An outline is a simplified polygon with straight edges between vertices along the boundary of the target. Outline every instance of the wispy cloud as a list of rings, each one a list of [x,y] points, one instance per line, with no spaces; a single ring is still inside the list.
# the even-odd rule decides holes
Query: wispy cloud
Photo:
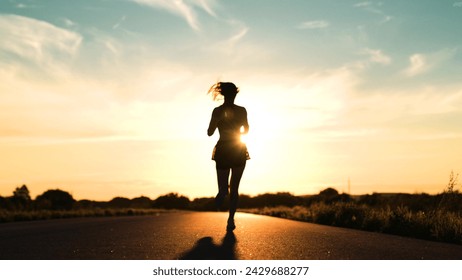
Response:
[[[36,8],[36,6],[34,5],[22,3],[16,3],[15,6],[16,8],[21,9],[25,9]],[[9,1],[12,2],[16,2],[14,1]]]
[[[394,18],[392,16],[386,15],[385,15],[383,19],[380,23],[386,23],[392,20]]]
[[[232,45],[234,45],[240,41],[248,32],[249,29],[246,27],[244,27],[240,30],[233,36],[229,39],[229,43]]]
[[[431,70],[434,70],[441,66],[445,63],[453,58],[458,52],[458,48],[445,48],[435,52],[423,54],[419,53],[412,54],[409,58],[409,64],[407,68],[402,71],[405,76],[412,77],[425,73]]]
[[[460,2],[455,2],[453,3],[453,7],[462,8],[462,1],[458,1]]]
[[[63,54],[72,56],[77,52],[83,39],[81,35],[71,31],[57,27],[47,22],[21,16],[13,15],[0,15],[0,36],[2,39],[2,43],[0,46],[0,52],[14,54],[20,57],[32,60],[36,62],[43,62],[54,57],[54,56]]]
[[[428,70],[429,67],[426,60],[426,57],[422,54],[416,53],[418,54],[413,54],[409,59],[409,66],[404,70],[404,74],[409,77],[413,77],[423,73]]]
[[[366,2],[360,2],[355,4],[354,7],[366,7],[371,6],[372,3],[368,1],[364,1]]]
[[[77,26],[77,24],[71,20],[67,18],[63,18],[62,20],[65,25],[65,26],[69,27],[73,27]]]
[[[210,15],[216,17],[216,14],[212,8],[211,5],[215,3],[209,0],[197,0],[197,4],[199,4],[202,8],[204,10]]]
[[[297,27],[299,29],[320,29],[329,27],[330,23],[326,21],[322,20],[318,20],[314,21],[308,21],[300,23]]]
[[[393,17],[384,13],[381,8],[383,4],[382,2],[374,3],[370,1],[366,1],[364,2],[360,2],[353,5],[353,6],[357,8],[362,9],[368,12],[382,16],[384,18],[379,22],[382,24],[386,23],[392,20],[394,18]]]
[[[361,2],[354,5],[354,7],[363,9],[369,12],[382,15],[384,14],[382,10],[379,8],[383,5],[382,4],[381,2],[377,3],[378,4],[368,1],[364,2]]]
[[[370,61],[381,64],[386,65],[387,65],[391,63],[391,58],[382,52],[382,50],[378,50],[370,49],[366,48],[361,52],[369,56]]]
[[[249,29],[246,25],[242,23],[237,21],[233,21],[232,23],[231,21],[231,26],[233,26],[238,29],[237,30],[228,40],[228,43],[232,45],[233,46],[235,45],[245,37],[249,31]]]
[[[247,60],[250,58],[255,58],[266,53],[264,49],[260,48],[258,44],[253,44],[252,38],[248,38],[248,34],[251,28],[243,22],[233,19],[227,19],[220,22],[223,23],[221,31],[218,37],[214,38],[206,44],[204,44],[202,48],[204,52],[213,53],[220,56],[224,55],[233,61],[242,61]]]
[[[430,87],[426,86],[412,89],[401,90],[390,92],[384,91],[380,89],[375,91],[354,100],[341,117],[341,121],[338,129],[343,129],[352,126],[356,126],[365,129],[373,130],[378,133],[374,138],[377,139],[403,139],[412,140],[425,139],[430,140],[439,138],[443,139],[456,137],[461,138],[460,133],[457,133],[456,122],[452,121],[448,123],[435,126],[435,119],[460,119],[461,117],[459,108],[462,103],[462,92],[456,87],[451,86],[447,87]],[[441,91],[445,91],[445,95],[441,95]],[[336,130],[336,127],[332,127],[331,130]],[[454,131],[458,135],[453,135]]]
[[[198,7],[203,10],[210,15],[215,17],[216,15],[211,7],[214,2],[209,0],[189,0],[191,1],[177,0],[173,1],[167,0],[131,0],[138,4],[148,6],[154,8],[163,9],[175,15],[182,17],[188,24],[191,28],[197,31],[201,29],[198,17],[194,7]]]
[[[118,22],[111,27],[114,29],[114,30],[120,27],[121,24],[126,20],[126,16],[124,16],[126,15],[122,16]]]

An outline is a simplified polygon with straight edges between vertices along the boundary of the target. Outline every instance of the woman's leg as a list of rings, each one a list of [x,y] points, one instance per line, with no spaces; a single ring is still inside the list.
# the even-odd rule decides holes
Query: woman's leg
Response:
[[[215,199],[215,201],[217,209],[220,209],[223,204],[224,200],[228,194],[229,183],[227,182],[229,181],[230,169],[218,169],[217,167],[217,173],[218,189],[218,193]]]
[[[239,194],[238,192],[240,181],[242,177],[244,170],[245,166],[240,167],[232,168],[232,171],[230,185],[230,204],[229,215],[228,224],[229,226],[231,221],[232,225],[233,227],[234,225],[234,216],[237,209]]]

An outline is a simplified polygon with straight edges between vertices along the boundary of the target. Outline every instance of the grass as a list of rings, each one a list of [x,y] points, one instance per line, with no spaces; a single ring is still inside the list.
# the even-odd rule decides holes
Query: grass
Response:
[[[331,204],[322,203],[315,203],[308,207],[302,206],[287,207],[283,206],[275,207],[268,207],[257,209],[242,209],[239,211],[284,218],[326,225],[350,228],[398,235],[429,240],[459,244],[462,244],[462,217],[460,214],[443,210],[436,210],[428,212],[419,211],[415,212],[410,210],[406,207],[398,207],[394,209],[389,207],[381,208],[374,208],[366,205],[344,202],[339,202]]]
[[[24,211],[18,211],[0,210],[0,223],[22,221],[44,220],[69,218],[84,217],[104,217],[125,216],[129,216],[152,215],[173,210],[153,209],[133,209],[129,208],[125,209],[104,209],[96,208],[94,209],[66,210],[46,210]]]
[[[248,209],[243,209],[239,211],[272,216],[327,225],[384,233],[462,245],[462,195],[458,189],[458,174],[451,172],[448,185],[443,193],[433,196],[423,194],[419,195],[395,195],[391,197],[380,195],[363,196],[358,199],[338,200],[315,200],[307,201],[306,206],[295,206],[291,207],[283,206]],[[334,197],[339,197],[336,192]],[[321,194],[327,189],[317,196],[321,198]]]

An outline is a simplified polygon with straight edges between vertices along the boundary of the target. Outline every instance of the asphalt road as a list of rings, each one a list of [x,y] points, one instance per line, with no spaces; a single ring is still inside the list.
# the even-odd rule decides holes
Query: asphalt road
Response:
[[[417,260],[424,259],[462,259],[462,246],[407,238],[396,236],[319,225],[263,216],[241,213],[236,214],[237,229],[232,233],[225,232],[227,214],[215,212],[169,212],[153,216],[85,218],[11,223],[0,224],[0,259],[20,260],[101,259],[105,260],[144,259],[256,259],[260,260],[275,259],[297,260],[302,259],[340,260],[347,259],[365,260],[382,259],[400,260],[405,259]]]

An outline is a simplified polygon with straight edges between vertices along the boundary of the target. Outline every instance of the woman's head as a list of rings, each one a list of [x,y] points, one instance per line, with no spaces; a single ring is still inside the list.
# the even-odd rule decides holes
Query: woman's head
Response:
[[[225,97],[225,99],[231,99],[233,100],[239,91],[239,90],[235,85],[234,83],[228,82],[217,82],[216,84],[212,85],[213,86],[209,89],[208,93],[211,93],[214,100],[216,100],[220,97],[218,96],[221,95]]]

